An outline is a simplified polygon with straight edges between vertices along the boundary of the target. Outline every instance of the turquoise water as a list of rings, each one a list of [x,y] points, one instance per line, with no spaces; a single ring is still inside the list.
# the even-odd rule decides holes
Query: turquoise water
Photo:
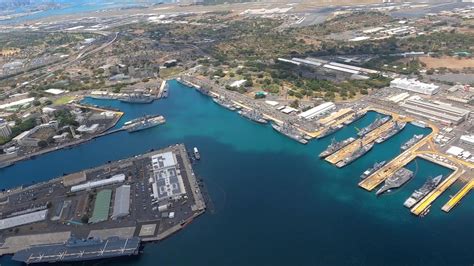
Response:
[[[1,185],[5,188],[44,180],[83,169],[173,144],[183,142],[189,147],[198,146],[203,159],[194,167],[196,173],[203,178],[209,190],[216,209],[214,214],[206,213],[177,234],[159,243],[147,245],[139,258],[99,263],[109,265],[372,265],[471,265],[474,261],[469,241],[474,235],[470,228],[474,203],[472,195],[449,214],[443,213],[440,208],[455,190],[450,190],[435,202],[429,215],[424,218],[413,217],[402,204],[412,191],[420,186],[427,177],[439,174],[448,175],[451,171],[419,158],[407,166],[417,174],[404,188],[379,198],[357,186],[360,173],[376,161],[389,159],[400,153],[399,145],[416,133],[428,134],[429,130],[408,125],[402,132],[386,142],[376,146],[367,155],[345,168],[339,169],[316,157],[330,143],[330,137],[304,146],[279,134],[269,127],[255,124],[215,104],[211,100],[192,90],[170,81],[170,98],[147,105],[131,105],[116,101],[85,99],[89,103],[119,108],[126,113],[121,122],[146,114],[162,113],[167,119],[166,125],[131,134],[124,132],[113,134],[74,148],[49,154],[0,170]],[[333,135],[338,139],[354,135],[357,129],[370,123],[375,117],[376,113],[369,113],[365,117]],[[7,256],[0,260],[1,265],[14,265]]]

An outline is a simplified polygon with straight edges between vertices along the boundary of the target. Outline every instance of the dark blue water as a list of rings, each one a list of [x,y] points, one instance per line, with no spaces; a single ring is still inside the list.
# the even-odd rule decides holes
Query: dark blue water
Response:
[[[269,127],[253,123],[215,104],[209,99],[192,90],[170,81],[170,98],[147,105],[133,105],[112,101],[87,99],[85,102],[119,108],[126,113],[121,122],[146,114],[162,113],[168,121],[165,125],[132,134],[124,132],[107,136],[74,148],[45,155],[0,171],[1,185],[7,187],[48,179],[75,171],[173,144],[184,142],[188,147],[199,146],[202,158],[195,168],[195,172],[204,179],[216,208],[215,214],[206,213],[178,233],[160,243],[147,245],[141,257],[130,260],[117,260],[100,263],[108,265],[329,265],[471,265],[474,261],[470,240],[474,235],[472,228],[473,197],[467,197],[452,213],[446,214],[439,209],[456,190],[452,188],[436,201],[426,218],[415,218],[402,204],[412,191],[422,185],[427,177],[441,174],[448,175],[451,171],[420,159],[414,161],[407,166],[416,173],[416,177],[400,190],[378,198],[357,186],[360,173],[376,161],[389,159],[400,153],[399,145],[416,133],[428,134],[429,130],[408,125],[402,132],[383,144],[377,145],[365,156],[349,166],[340,170],[316,157],[329,143],[330,137],[304,146],[277,133]],[[376,113],[369,113],[365,117],[334,135],[338,140],[353,135],[357,130],[374,120]],[[14,265],[7,256],[0,260],[1,265]]]

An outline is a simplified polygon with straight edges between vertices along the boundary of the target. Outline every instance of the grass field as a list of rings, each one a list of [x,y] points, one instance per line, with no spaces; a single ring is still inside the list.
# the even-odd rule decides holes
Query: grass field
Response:
[[[65,96],[61,97],[53,101],[53,105],[63,105],[69,102],[70,101],[75,99],[75,97],[73,96]]]

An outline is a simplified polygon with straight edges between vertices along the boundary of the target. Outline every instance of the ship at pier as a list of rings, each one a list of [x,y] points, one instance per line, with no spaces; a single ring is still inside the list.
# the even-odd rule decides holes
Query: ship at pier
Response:
[[[424,136],[425,135],[421,134],[419,135],[415,135],[410,139],[408,141],[401,145],[401,150],[404,151],[410,148],[420,141]]]
[[[386,164],[386,161],[382,161],[380,162],[376,162],[373,166],[362,173],[360,177],[362,180],[366,178],[374,173],[381,168]]]
[[[394,136],[395,135],[405,128],[406,124],[406,122],[399,122],[395,121],[393,125],[386,133],[375,140],[375,142],[379,144]]]
[[[430,192],[438,186],[438,185],[441,181],[443,177],[444,176],[440,175],[429,179],[424,183],[422,187],[414,191],[408,199],[404,202],[404,206],[408,208],[410,208],[416,204],[417,203]]]
[[[377,115],[377,117],[374,122],[358,131],[357,135],[360,137],[362,137],[364,136],[375,129],[379,127],[390,120],[390,117],[388,116],[382,117],[379,115]]]
[[[332,141],[330,145],[322,152],[319,155],[320,158],[324,158],[336,152],[345,147],[356,140],[352,137],[349,138],[341,141],[337,141],[334,139],[332,139]]]
[[[137,255],[139,254],[140,246],[141,241],[139,237],[124,238],[114,237],[110,237],[106,239],[91,238],[83,240],[81,239],[71,238],[64,243],[38,245],[32,246],[26,249],[16,252],[12,258],[12,260],[25,263],[25,264],[48,263],[54,263],[77,262],[96,260]]]
[[[401,187],[403,185],[410,180],[413,176],[413,172],[405,168],[401,168],[401,169],[395,172],[392,176],[388,177],[384,184],[376,193],[377,197],[378,196],[392,189]]]
[[[154,98],[150,95],[144,93],[143,91],[139,90],[135,90],[134,92],[127,95],[119,98],[119,101],[126,103],[130,103],[145,104],[152,103],[154,100]]]
[[[343,122],[344,125],[348,125],[358,120],[363,117],[366,113],[365,111],[363,112],[357,112],[349,119]]]
[[[124,124],[124,128],[130,133],[154,127],[165,123],[166,121],[164,117],[160,115],[156,116],[147,116],[135,119],[129,121]]]
[[[306,144],[309,142],[305,139],[304,135],[299,132],[297,128],[295,128],[292,124],[284,122],[281,126],[280,124],[272,123],[272,128],[282,134],[292,139],[297,141],[302,144]]]
[[[250,120],[261,124],[265,124],[268,123],[268,119],[267,121],[260,112],[254,109],[250,110],[242,110],[238,112],[240,115]]]
[[[331,134],[335,133],[335,132],[343,127],[343,125],[340,125],[336,126],[331,126],[320,133],[316,138],[319,139],[323,138],[330,135]]]
[[[212,100],[217,104],[227,109],[233,111],[237,111],[235,110],[239,109],[239,108],[229,100],[224,97],[217,97]]]
[[[336,164],[337,167],[343,167],[351,163],[364,155],[372,149],[374,145],[374,143],[370,143],[365,145],[364,146],[361,140],[360,142],[360,146],[353,152],[348,156],[342,160],[337,163]]]

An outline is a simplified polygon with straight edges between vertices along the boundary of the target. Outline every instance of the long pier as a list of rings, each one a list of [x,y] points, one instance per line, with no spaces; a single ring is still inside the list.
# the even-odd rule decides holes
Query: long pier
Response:
[[[471,180],[463,186],[463,188],[454,195],[442,208],[443,211],[448,212],[458,204],[474,187],[474,178],[471,178]]]
[[[362,141],[362,145],[365,145],[373,142],[385,132],[390,129],[393,125],[394,122],[387,122],[370,132],[364,137],[359,141],[355,141],[347,146],[338,151],[330,156],[328,156],[325,160],[333,164],[335,164],[348,156],[358,149],[360,145],[361,140]]]
[[[432,202],[435,200],[446,190],[466,171],[464,170],[459,169],[454,172],[440,184],[432,191],[419,202],[411,209],[411,212],[416,215],[420,215],[424,214],[426,210],[430,207]]]

